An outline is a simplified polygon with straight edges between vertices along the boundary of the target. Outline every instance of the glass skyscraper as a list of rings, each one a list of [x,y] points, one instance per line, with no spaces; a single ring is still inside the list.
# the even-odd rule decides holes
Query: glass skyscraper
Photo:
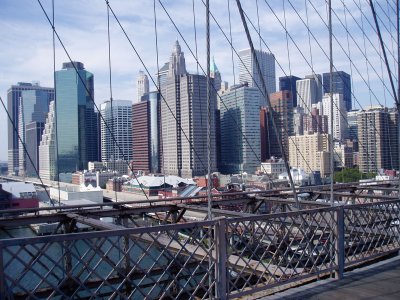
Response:
[[[297,100],[296,83],[299,79],[300,81],[302,79],[300,78],[292,75],[290,76],[279,77],[279,91],[290,91],[291,93],[291,98],[293,105],[293,107],[297,107]]]
[[[240,55],[239,64],[239,83],[243,84],[247,82],[249,87],[253,87],[259,90],[260,95],[259,100],[259,106],[266,106],[266,95],[263,95],[264,93],[261,79],[258,72],[256,62],[251,52],[251,49],[240,50],[238,54]],[[276,92],[276,83],[275,62],[275,58],[274,54],[259,50],[255,50],[255,54],[257,58],[266,87],[268,95],[269,94]]]
[[[332,72],[333,84],[332,91],[330,91],[330,73],[323,73],[323,87],[324,93],[331,93],[329,92],[341,94],[343,95],[343,100],[345,104],[347,112],[352,110],[352,106],[351,83],[351,79],[350,75],[343,71]]]
[[[261,153],[260,136],[260,119],[259,100],[260,94],[258,89],[249,87],[246,85],[238,85],[230,89],[230,91],[224,93],[221,97],[225,105],[221,107],[221,167],[220,172],[224,174],[235,174],[243,172],[254,173],[261,163],[259,158]]]
[[[18,137],[19,121],[18,123],[20,110],[19,108],[20,100],[23,91],[32,90],[39,90],[44,92],[48,94],[51,99],[55,98],[54,97],[54,88],[41,87],[38,83],[34,83],[18,82],[18,85],[13,85],[8,89],[7,94],[7,109],[12,120],[8,120],[8,170],[9,174],[13,175],[17,175],[19,170],[19,141]]]
[[[94,87],[93,74],[85,70],[82,62],[68,62],[63,64],[62,70],[56,71],[56,112],[58,143],[58,165],[60,173],[67,173],[82,170],[87,166],[88,161],[99,161],[99,119],[98,115],[94,110]]]
[[[34,150],[30,144],[35,142],[32,139],[32,131],[29,137],[26,134],[28,124],[31,124],[30,127],[35,126],[30,123],[37,123],[40,129],[35,131],[38,135],[34,139],[36,142],[42,135],[40,128],[43,129],[43,123],[45,122],[47,114],[49,110],[49,103],[54,97],[54,92],[46,90],[35,89],[37,90],[25,90],[21,92],[21,96],[19,102],[18,133],[20,137],[19,146],[19,175],[37,176],[38,175],[34,170],[29,172],[29,174],[26,173],[27,163],[33,168],[38,166],[36,159],[38,144]],[[26,144],[25,149],[22,143]],[[29,162],[31,158],[33,162]]]

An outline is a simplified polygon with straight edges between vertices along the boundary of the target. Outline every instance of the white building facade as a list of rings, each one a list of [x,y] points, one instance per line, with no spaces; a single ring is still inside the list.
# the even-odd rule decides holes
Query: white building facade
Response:
[[[39,172],[40,178],[48,180],[57,180],[57,160],[56,135],[55,112],[55,102],[51,100],[49,107],[49,111],[39,147]]]

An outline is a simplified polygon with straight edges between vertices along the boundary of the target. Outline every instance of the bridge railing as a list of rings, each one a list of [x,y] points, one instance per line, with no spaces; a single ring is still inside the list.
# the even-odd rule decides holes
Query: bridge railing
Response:
[[[350,267],[400,250],[400,200],[296,211],[268,215],[258,215],[231,219],[219,218],[213,220],[181,224],[80,233],[73,233],[39,237],[0,240],[0,299],[23,298],[126,298],[185,298],[196,297],[201,299],[216,298],[233,298],[291,283],[296,284],[308,279],[322,277],[333,272],[340,278],[346,267]],[[68,233],[67,223],[63,225]]]

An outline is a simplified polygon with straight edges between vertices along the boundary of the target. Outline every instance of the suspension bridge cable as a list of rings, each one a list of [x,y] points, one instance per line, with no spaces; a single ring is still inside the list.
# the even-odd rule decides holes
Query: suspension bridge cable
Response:
[[[309,169],[312,170],[308,162],[305,158],[304,156],[299,149],[296,142],[293,143],[295,147],[297,152],[298,152]],[[257,31],[257,30],[254,24],[249,16],[247,16],[246,12],[243,11],[245,16],[246,16],[247,20],[252,26],[255,31]],[[287,77],[287,73],[284,70],[281,64],[275,58],[275,61]],[[226,36],[224,32],[216,19],[213,17],[214,20],[223,34]],[[304,100],[300,94],[298,94],[300,100],[304,103],[305,107],[308,107]],[[268,51],[272,51],[270,49],[262,37],[261,38],[265,46],[267,47]],[[244,64],[244,63],[240,57],[236,50],[235,51],[235,52],[241,62]],[[307,62],[309,66],[311,66],[305,58],[303,53],[299,50],[303,57]],[[246,66],[245,67],[247,71],[250,75],[252,78],[252,76]],[[258,84],[256,83],[257,88],[261,91],[261,90]],[[294,139],[290,136],[288,136],[291,141]],[[291,37],[292,40],[295,44],[298,49],[298,45],[294,42],[292,38]],[[263,94],[264,96],[264,92],[262,92]],[[212,13],[211,16],[213,16]],[[231,47],[233,47],[232,44]]]
[[[245,65],[242,59],[226,35],[226,34],[216,19],[210,11],[210,14],[216,24],[228,42],[235,53],[239,60],[244,66],[247,72],[254,81],[253,75],[252,77],[251,73]],[[304,156],[299,149],[296,142],[293,143],[296,149],[300,154],[300,155],[310,171],[312,169],[308,162],[305,158]],[[251,24],[255,31],[257,31],[256,27],[249,17],[247,16],[245,12],[244,13],[249,23]],[[258,89],[264,96],[265,98],[265,92],[263,92],[261,88],[256,81],[255,84]],[[279,62],[278,62],[275,57],[275,60],[286,76],[286,74]],[[269,51],[270,51],[270,49],[261,36],[262,41]],[[288,136],[291,141],[293,141],[292,137]],[[301,96],[300,95],[300,99],[304,102]],[[221,102],[225,105],[223,101]],[[204,0],[203,3],[204,5]]]
[[[56,58],[55,37],[55,32],[54,34],[55,26],[55,7],[54,0],[52,0],[52,31],[53,63],[53,75],[54,95],[54,99],[55,121],[55,129],[56,137],[55,141],[56,147],[56,159],[57,177],[58,199],[58,203],[60,207],[61,205],[61,198],[60,177],[59,160],[58,133],[58,128],[57,107],[57,96],[56,75]]]
[[[362,50],[352,34],[344,24],[335,11],[336,10],[332,10],[334,15],[348,34],[360,52],[366,60],[366,66],[370,66],[374,71],[376,75],[392,97],[391,92],[384,82],[368,58],[364,50]],[[345,51],[342,45],[334,33],[333,36],[338,45],[342,50],[344,54],[348,57],[348,59],[352,61],[352,64],[355,69],[360,77],[364,82],[373,96],[376,100],[376,101],[380,103],[378,98],[375,93],[371,90],[370,86],[369,81],[367,82],[361,72],[356,65],[348,55]],[[359,28],[363,33],[363,38],[365,39],[366,34],[362,26],[358,22],[346,5],[344,5],[347,11],[350,15]],[[321,17],[315,7],[314,9],[319,16],[323,22],[326,27],[327,25]],[[366,73],[369,74],[369,72]]]
[[[381,47],[384,57],[385,63],[387,70],[389,78],[393,93],[393,96],[396,104],[399,104],[398,96],[395,89],[393,79],[392,74],[387,57],[385,48],[381,34],[380,28],[376,15],[374,6],[372,0],[369,0],[370,5],[377,31]]]
[[[359,1],[359,9],[362,17],[364,17],[364,18],[376,35],[380,35],[379,34],[377,30],[376,25],[372,24],[369,19],[368,16],[365,15],[364,10],[363,10],[361,5],[361,1]],[[390,37],[390,40],[393,40],[394,38],[392,34],[387,28],[385,24],[382,20],[379,15],[376,15],[377,19],[379,19],[379,20],[386,30]],[[370,42],[370,43],[373,48],[377,53],[379,55],[378,49],[375,46],[369,39],[369,38],[367,35],[366,37]],[[395,61],[396,59],[393,52],[389,52],[391,56]],[[383,43],[385,46],[385,48],[389,48],[383,41]],[[356,5],[357,7],[357,3],[353,0],[353,1]],[[388,18],[389,22],[391,22],[390,19],[391,18]],[[369,5],[368,0],[367,1],[368,5]]]
[[[191,48],[188,44],[186,40],[179,29],[176,25],[172,18],[161,1],[162,0],[158,0],[161,6],[168,17],[180,36],[187,47],[188,47],[189,51],[193,57],[195,60],[196,58]],[[250,149],[252,149],[252,152],[256,155],[258,160],[261,161],[258,157],[256,153],[255,153],[247,139],[244,134],[242,134],[249,145]],[[206,72],[199,62],[199,66],[205,76]],[[226,109],[226,106],[224,102],[221,97],[217,94],[221,102],[224,106]],[[268,173],[267,175],[268,177],[272,184],[273,184],[273,182]],[[210,10],[210,15],[215,21],[215,19]],[[202,1],[205,6],[205,2],[202,0]],[[236,121],[233,122],[237,123]],[[236,50],[235,51],[237,54]]]
[[[288,33],[289,36],[307,64],[311,67],[310,63],[309,63],[305,57],[305,56],[296,42],[293,40],[292,36]],[[248,22],[252,25],[253,29],[256,30],[256,28],[250,17],[246,15],[246,13],[244,12],[247,18]],[[270,7],[271,10],[277,19],[280,23],[282,27],[284,27],[282,24],[281,20],[278,18],[274,10]],[[284,73],[287,77],[287,75],[285,71],[279,62],[279,61],[276,60],[276,62],[280,68]],[[271,51],[270,49],[264,40],[263,38],[262,41],[269,51]],[[340,113],[341,115],[344,119],[347,124],[348,124],[348,122],[346,118],[344,117],[343,113]],[[304,103],[303,99],[302,99],[301,95],[298,94],[299,97],[300,95],[300,100]],[[379,134],[374,125],[375,132],[380,136]],[[357,99],[355,95],[352,92],[353,97],[356,99]],[[296,150],[298,151],[298,147],[295,145],[296,146]],[[338,109],[337,104],[335,104],[335,105]],[[361,145],[363,149],[364,149],[363,145]],[[367,156],[369,156],[368,153],[367,151]],[[308,106],[305,103],[306,107]],[[214,17],[214,21],[216,21]]]
[[[351,60],[349,59],[350,74],[351,82],[351,86],[354,87],[353,69]],[[344,0],[341,0],[343,5],[343,11],[345,23],[345,28],[348,28],[347,19],[347,15],[345,7]],[[346,33],[347,48],[348,52],[350,57],[351,57],[351,53],[349,39],[349,34],[347,30]],[[352,107],[355,108],[355,99],[356,98],[352,97],[354,100]]]
[[[94,106],[98,112],[100,111],[96,103],[95,102],[92,94],[86,85],[85,81],[79,73],[70,55],[60,37],[56,29],[54,27],[54,33],[67,56],[74,68],[79,79],[84,86],[86,91],[88,94],[91,101],[93,102]],[[46,18],[50,25],[52,25],[51,21],[48,15],[41,2],[41,0],[37,0]],[[113,133],[103,117],[100,112],[100,118],[102,119],[110,133],[112,138],[115,143],[116,139]],[[120,153],[123,157],[126,162],[125,155],[122,150],[118,143],[115,144],[119,147],[118,148]],[[142,186],[140,185],[141,190],[145,196],[148,201],[149,199]],[[128,167],[132,170],[132,169],[128,163]],[[135,174],[134,175],[134,176],[137,181],[137,178]]]
[[[198,51],[197,33],[196,18],[195,2],[196,1],[192,0],[192,8],[193,22],[194,36],[195,44],[196,64],[196,74],[199,75]],[[200,97],[201,93],[199,81],[200,77],[196,76],[197,86],[197,96]],[[205,142],[203,138],[202,140],[202,151],[204,154],[205,150]],[[201,114],[200,121],[200,125],[202,129],[203,127],[203,114]],[[203,111],[203,108],[202,101],[199,102],[200,110],[201,111]],[[208,169],[207,172],[204,176],[206,181],[208,183],[207,179],[208,173]],[[208,188],[208,184],[207,183],[207,188]],[[215,80],[213,83],[215,84]],[[208,148],[207,146],[207,150],[208,152]],[[217,90],[216,88],[213,89]],[[218,155],[215,156],[218,157]],[[207,81],[208,83],[208,78]],[[208,91],[207,94],[208,96]]]
[[[178,121],[177,117],[175,115],[162,94],[159,86],[157,86],[147,67],[142,58],[133,44],[126,31],[122,25],[119,19],[116,15],[109,3],[108,5],[110,9],[110,10],[121,29],[128,41],[141,63],[147,73],[159,92],[167,108],[177,123],[180,130],[183,134],[185,138],[188,142],[190,147],[193,151],[195,155],[199,160],[205,171],[206,167],[200,156],[196,150],[193,146],[190,140]]]
[[[157,20],[156,5],[156,0],[153,0],[153,7],[154,27],[155,41],[156,51],[156,55],[157,77],[157,82],[156,87],[160,87],[160,76],[159,57],[158,36]],[[158,146],[160,150],[161,154],[161,160],[159,159],[158,169],[161,171],[161,164],[164,169],[164,150],[163,143],[159,143]],[[158,126],[160,141],[163,139],[163,130],[162,126],[158,125]],[[163,174],[164,185],[163,190],[164,188],[164,192],[163,197],[166,198],[166,181],[165,174]],[[160,103],[159,102],[157,98],[157,110],[159,110]],[[160,95],[160,99],[162,96],[162,92],[159,88],[158,92]]]
[[[212,214],[211,183],[211,134],[211,120],[212,116],[211,107],[211,90],[210,67],[210,20],[209,16],[210,16],[209,0],[206,0],[206,53],[207,51],[206,57],[207,73],[206,77],[207,81],[207,137],[207,168],[208,172],[207,188],[208,210],[208,219],[212,220],[213,217]]]
[[[109,85],[111,116],[111,129],[113,133],[115,133],[114,129],[114,122],[113,103],[113,99],[112,78],[112,74],[111,53],[111,47],[110,26],[110,19],[109,8],[107,4],[107,31],[108,53],[108,63],[109,81]],[[118,195],[116,187],[116,164],[115,145],[113,141],[112,145],[112,149],[113,169],[113,188],[115,192],[115,197],[117,203],[118,201]],[[105,157],[108,161],[111,157]]]
[[[295,200],[297,208],[300,208],[297,195],[292,176],[290,171],[290,167],[285,153],[283,147],[279,132],[274,119],[272,106],[270,100],[264,79],[262,75],[261,69],[258,60],[250,34],[247,24],[241,5],[240,0],[236,0],[237,5],[245,31],[249,45],[250,45],[252,55],[253,55],[258,73],[261,80],[262,87],[265,95],[269,111],[271,118],[271,120],[276,136],[277,134],[279,147],[284,160],[286,169],[290,183],[292,188],[293,196]]]
[[[41,184],[50,200],[54,207],[54,203],[51,200],[50,195],[41,177],[37,168],[33,162],[33,161],[26,147],[26,144],[22,139],[16,127],[15,123],[11,117],[11,116],[3,101],[2,97],[0,95],[0,101],[3,107],[5,112],[6,112],[7,116],[13,127],[13,129],[17,135],[19,141],[23,147],[25,152],[37,175],[39,180],[40,180]]]

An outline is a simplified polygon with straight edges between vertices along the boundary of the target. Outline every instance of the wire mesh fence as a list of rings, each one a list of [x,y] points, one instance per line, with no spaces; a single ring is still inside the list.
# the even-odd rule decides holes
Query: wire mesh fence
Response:
[[[51,236],[0,240],[0,299],[29,298],[35,299],[110,298],[185,299],[234,298],[309,278],[317,278],[334,272],[340,278],[344,269],[400,250],[400,199],[382,202],[295,211],[266,215],[258,215],[227,219],[223,217],[212,220],[181,224],[79,233],[60,234]]]

